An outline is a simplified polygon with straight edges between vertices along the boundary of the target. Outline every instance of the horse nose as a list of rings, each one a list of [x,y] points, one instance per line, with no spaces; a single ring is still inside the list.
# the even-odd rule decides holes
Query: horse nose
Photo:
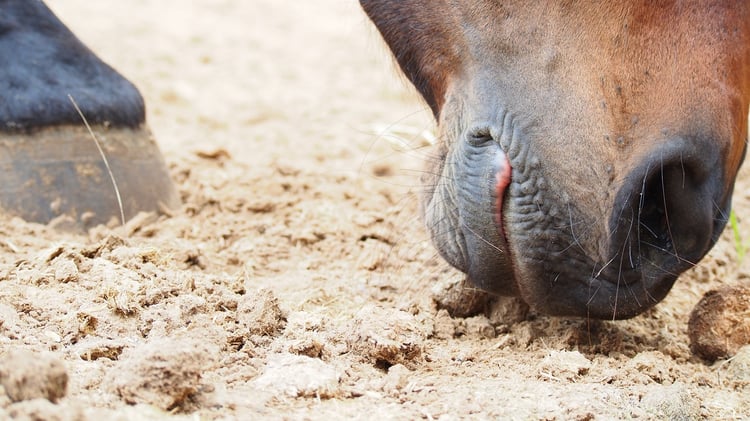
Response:
[[[718,147],[709,142],[690,141],[680,138],[670,140],[649,153],[627,177],[617,196],[620,216],[613,215],[610,225],[613,241],[610,245],[610,255],[618,255],[648,283],[657,283],[662,279],[670,279],[670,286],[679,273],[691,267],[701,259],[717,239],[728,218],[729,199],[722,182],[723,172]],[[644,279],[644,273],[649,274],[651,279]],[[619,210],[616,204],[615,213]]]

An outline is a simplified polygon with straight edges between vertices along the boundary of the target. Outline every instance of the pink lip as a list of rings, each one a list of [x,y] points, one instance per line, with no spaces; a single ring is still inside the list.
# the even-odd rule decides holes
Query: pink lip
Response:
[[[499,166],[500,168],[496,175],[496,193],[497,197],[495,218],[499,233],[504,237],[505,237],[503,225],[502,212],[504,193],[507,189],[511,181],[512,167],[505,153],[500,149],[498,159],[502,161]],[[507,237],[505,239],[507,245]]]

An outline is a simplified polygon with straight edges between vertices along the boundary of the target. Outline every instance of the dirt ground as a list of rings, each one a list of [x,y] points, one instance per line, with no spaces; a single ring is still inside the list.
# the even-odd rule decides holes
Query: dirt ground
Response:
[[[133,81],[146,97],[149,119],[184,203],[172,216],[140,215],[125,226],[97,227],[84,234],[67,233],[9,218],[0,220],[0,373],[6,387],[0,395],[0,418],[37,419],[311,419],[745,419],[750,417],[750,348],[744,347],[734,359],[707,363],[690,353],[687,326],[690,311],[706,291],[724,285],[749,281],[750,257],[741,262],[729,232],[700,266],[681,278],[665,301],[652,310],[629,321],[605,322],[528,315],[516,324],[494,313],[457,319],[435,308],[434,290],[461,277],[437,256],[417,218],[419,177],[434,130],[429,112],[396,73],[390,57],[354,0],[280,1],[182,0],[48,0],[50,7],[99,55]],[[750,236],[750,175],[745,170],[735,192],[735,207],[747,240]]]

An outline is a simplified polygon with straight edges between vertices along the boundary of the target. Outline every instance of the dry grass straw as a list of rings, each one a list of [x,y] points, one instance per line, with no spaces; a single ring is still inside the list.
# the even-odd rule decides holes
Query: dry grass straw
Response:
[[[125,220],[124,211],[121,196],[114,176],[105,154],[101,146],[99,141],[95,135],[88,122],[72,95],[68,94],[68,97],[85,125],[93,140],[100,154],[110,178],[112,183],[117,200],[122,224],[124,226],[126,221]]]

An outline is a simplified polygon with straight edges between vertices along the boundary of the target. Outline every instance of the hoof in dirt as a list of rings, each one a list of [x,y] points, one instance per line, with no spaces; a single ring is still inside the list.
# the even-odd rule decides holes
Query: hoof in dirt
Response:
[[[59,217],[71,219],[82,228],[132,217],[143,211],[162,211],[179,206],[179,199],[157,146],[145,122],[145,108],[143,99],[136,87],[95,55],[40,1],[4,3],[0,23],[0,56],[14,58],[0,62],[0,207],[5,213],[34,222],[47,223]],[[111,175],[93,137],[86,128],[84,119],[91,124],[111,170]],[[122,205],[118,201],[112,179],[118,187]]]
[[[31,134],[19,133],[0,133],[0,206],[5,213],[33,222],[46,223],[64,215],[75,220],[77,225],[84,228],[121,219],[120,204],[112,181],[114,177],[122,203],[122,212],[126,221],[142,211],[165,211],[179,207],[179,199],[157,145],[146,127],[130,128],[117,128],[93,127],[111,170],[111,176],[93,140],[85,127],[65,126],[46,128]]]

